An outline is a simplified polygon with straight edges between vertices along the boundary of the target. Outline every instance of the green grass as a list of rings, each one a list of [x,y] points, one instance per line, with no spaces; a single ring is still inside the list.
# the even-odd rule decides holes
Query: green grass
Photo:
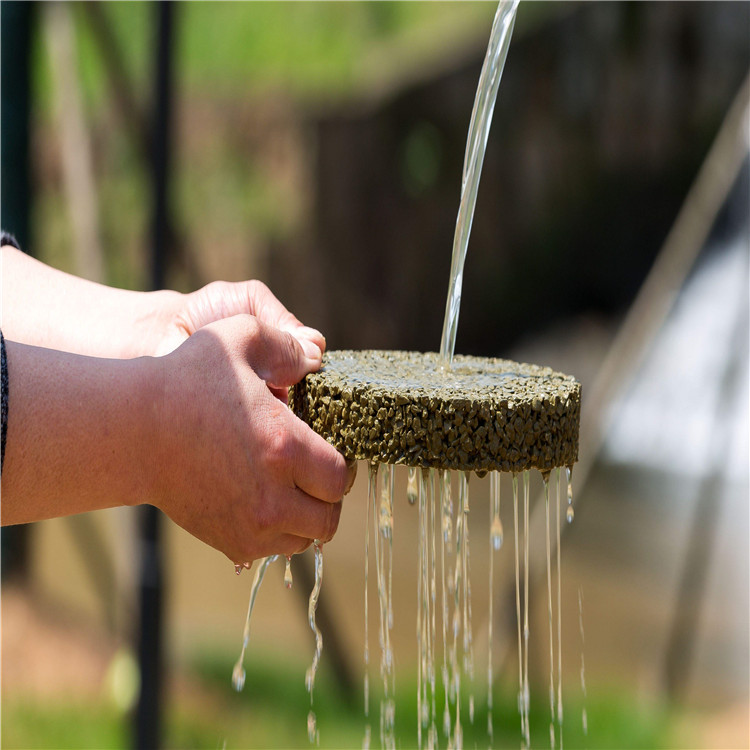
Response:
[[[248,654],[246,683],[243,691],[237,694],[229,683],[236,654],[202,651],[189,662],[192,681],[200,690],[187,699],[183,689],[173,693],[166,709],[164,747],[176,748],[309,748],[305,721],[310,706],[303,680],[307,664],[293,663],[278,654]],[[2,707],[2,748],[125,748],[130,746],[129,719],[104,700],[85,703],[71,699],[43,699],[6,694]],[[586,703],[589,731],[585,736],[581,725],[582,704],[573,696],[565,698],[564,744],[566,748],[613,748],[664,748],[673,746],[672,731],[674,717],[656,708],[645,710],[629,693],[592,694]],[[365,727],[360,688],[354,696],[344,696],[334,684],[323,660],[316,684],[314,702],[322,748],[361,748]],[[403,667],[397,675],[396,724],[397,747],[403,748],[417,747],[415,679]],[[494,696],[494,747],[513,748],[520,745],[520,727],[514,688],[498,686]],[[488,746],[485,694],[477,694],[474,725],[469,722],[464,698],[462,718],[465,748]],[[549,718],[544,689],[532,690],[531,733],[532,747],[549,747]],[[379,747],[377,673],[374,669],[371,675],[372,748]],[[442,716],[443,694],[438,690],[437,702],[438,716]],[[446,742],[440,731],[440,747]]]
[[[210,649],[197,650],[187,664],[188,690],[184,680],[169,694],[164,721],[164,748],[309,748],[305,721],[311,704],[303,682],[307,664],[276,652],[248,652],[246,660],[247,675],[244,690],[239,694],[230,686],[235,653]],[[104,699],[87,703],[73,698],[42,699],[6,692],[2,707],[2,748],[125,748],[131,746],[130,719]],[[565,697],[564,743],[566,748],[627,749],[675,747],[673,730],[677,717],[655,707],[647,709],[626,691],[592,694],[586,703],[589,733],[584,735],[581,719],[583,706],[573,690]],[[322,748],[360,748],[365,729],[360,685],[352,695],[345,695],[335,683],[324,658],[315,685],[314,704]],[[396,718],[397,747],[417,747],[416,677],[413,670],[402,666],[397,675]],[[516,707],[515,686],[498,684],[494,693],[494,747],[511,748],[520,746],[520,722]],[[478,689],[474,724],[469,721],[467,692],[464,686],[462,709],[464,748],[488,746],[486,696]],[[549,716],[543,688],[532,689],[531,738],[533,747],[549,747]],[[371,671],[371,714],[372,748],[379,747],[379,682],[376,668]],[[440,746],[446,746],[441,729],[444,697],[439,685],[436,700]],[[455,722],[455,706],[450,711]]]

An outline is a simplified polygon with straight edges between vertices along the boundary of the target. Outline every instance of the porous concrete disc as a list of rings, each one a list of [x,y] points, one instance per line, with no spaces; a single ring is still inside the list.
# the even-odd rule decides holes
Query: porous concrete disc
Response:
[[[442,369],[438,354],[397,351],[338,351],[326,353],[320,371],[310,374],[290,390],[290,406],[299,417],[348,457],[391,464],[484,472],[490,470],[516,472],[534,468],[545,471],[577,462],[580,413],[580,384],[573,378],[544,367],[505,360],[456,355],[449,370]]]

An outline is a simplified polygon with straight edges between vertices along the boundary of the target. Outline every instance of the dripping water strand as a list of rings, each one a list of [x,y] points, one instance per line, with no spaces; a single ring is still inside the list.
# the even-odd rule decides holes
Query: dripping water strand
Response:
[[[458,659],[458,641],[461,628],[461,596],[463,589],[464,534],[466,521],[464,510],[465,493],[461,484],[459,491],[458,509],[456,513],[456,540],[453,585],[453,611],[452,616],[453,642],[451,654],[451,698],[455,703],[455,718],[452,741],[452,746],[458,748],[462,746],[462,730],[460,718],[460,697],[461,677]]]
[[[381,710],[382,746],[388,748],[395,748],[395,690],[393,654],[390,637],[392,625],[392,557],[394,465],[380,466],[381,471],[384,475],[381,484],[377,542],[379,549],[378,585],[379,607],[382,639],[381,662],[384,696]]]
[[[291,557],[289,554],[285,559],[284,585],[287,589],[291,589],[293,584],[293,578],[291,568]]]
[[[246,675],[244,667],[244,658],[249,640],[251,616],[259,590],[267,569],[271,563],[277,559],[277,554],[260,559],[252,585],[246,620],[243,633],[243,642],[241,652],[233,670],[232,683],[235,690],[239,692],[243,689]]]
[[[381,577],[380,546],[378,526],[378,480],[380,465],[374,462],[371,466],[370,480],[372,485],[373,539],[373,543],[375,551],[375,564],[378,607],[378,640],[381,653],[380,672],[382,680],[385,674],[384,663],[384,654],[385,642],[383,630],[381,596]],[[379,727],[381,747],[385,747],[385,713],[384,698],[381,698]]]
[[[315,680],[322,652],[323,641],[321,632],[316,623],[316,611],[322,583],[323,569],[323,559],[321,543],[316,539],[313,544],[314,550],[314,561],[315,579],[313,588],[308,601],[308,620],[315,637],[315,650],[312,663],[306,674],[306,687],[310,695],[310,709],[307,722],[309,740],[319,745],[320,738],[313,709],[313,694]]]
[[[410,505],[415,505],[417,501],[418,488],[417,475],[417,471],[416,467],[408,467],[407,492],[407,499]]]
[[[469,695],[469,718],[472,725],[474,721],[474,705],[473,684],[474,670],[471,598],[470,557],[469,528],[469,514],[470,510],[469,491],[469,482],[471,473],[467,471],[462,474],[461,481],[461,486],[465,496],[463,505],[465,517],[464,522],[463,568],[464,572],[464,579],[463,606],[464,610],[463,633],[463,645],[464,651],[463,660],[464,674],[467,684],[470,688]]]
[[[435,656],[436,640],[436,605],[437,601],[436,588],[436,494],[436,473],[434,469],[429,469],[429,498],[428,507],[430,515],[430,620],[430,653],[429,672],[431,701],[430,724],[428,736],[428,746],[435,749],[438,745],[438,735],[436,723],[436,671],[435,666],[436,660]]]
[[[583,618],[583,590],[581,585],[579,585],[578,592],[579,618],[579,626],[581,646],[581,659],[580,676],[583,706],[582,709],[582,728],[585,736],[588,734],[588,725],[586,703],[587,690],[586,688],[585,671],[584,652],[585,640]]]
[[[423,618],[423,559],[425,542],[423,532],[424,496],[422,482],[420,481],[417,489],[418,509],[418,561],[417,584],[417,613],[416,628],[418,669],[417,700],[417,718],[418,748],[422,749],[422,702],[424,673],[423,644],[423,630],[422,626]]]
[[[368,608],[369,586],[369,551],[370,525],[369,521],[371,507],[373,503],[374,483],[376,468],[376,464],[370,463],[368,467],[368,492],[365,516],[365,550],[364,573],[364,587],[365,591],[364,602],[364,694],[365,734],[363,741],[363,750],[369,750],[371,735],[371,727],[369,719],[369,615]]]
[[[470,235],[480,176],[497,93],[505,62],[519,0],[501,0],[495,16],[485,59],[480,77],[471,117],[464,162],[460,202],[454,237],[449,286],[444,319],[440,355],[444,367],[449,367],[453,358],[460,306],[464,263]]]
[[[567,500],[566,519],[568,523],[572,523],[574,519],[573,497],[572,488],[572,466],[566,467],[567,483]]]
[[[561,623],[561,557],[560,492],[560,469],[556,469],[556,519],[557,541],[556,556],[557,578],[557,662],[558,676],[557,699],[557,718],[560,750],[563,750],[563,734],[562,730],[563,720],[562,681],[562,647],[561,632],[562,628]]]
[[[451,738],[451,719],[449,707],[448,647],[447,628],[449,617],[449,610],[446,579],[446,558],[449,558],[450,550],[452,519],[452,513],[449,508],[450,500],[450,474],[442,468],[439,472],[442,540],[441,551],[442,628],[443,658],[441,673],[444,693],[443,733],[446,738]]]
[[[552,586],[551,543],[550,520],[550,494],[549,483],[550,471],[543,473],[546,525],[546,563],[547,585],[548,613],[549,645],[549,687],[550,721],[549,731],[550,735],[550,748],[554,750],[555,746],[555,692],[554,669],[554,652]]]
[[[529,565],[529,551],[530,547],[529,524],[530,498],[530,471],[524,471],[523,478],[524,522],[524,649],[524,696],[526,719],[526,746],[530,747],[530,694],[529,661],[530,626],[529,621],[529,580],[530,576]]]
[[[492,746],[494,737],[493,714],[493,624],[494,577],[495,553],[501,547],[503,534],[500,519],[500,473],[495,471],[490,474],[490,525],[489,548],[489,579],[488,602],[488,668],[487,672],[488,690],[487,707],[488,711],[487,722],[487,729],[490,747]]]
[[[523,696],[523,645],[521,625],[520,582],[520,553],[519,546],[521,538],[519,533],[518,492],[518,476],[514,472],[512,476],[514,523],[515,561],[515,592],[516,606],[517,640],[519,678],[518,709],[521,720],[521,731],[522,741],[525,742],[526,732],[526,717]]]
[[[429,550],[427,534],[428,524],[428,512],[426,478],[426,470],[421,470],[419,481],[420,525],[421,558],[420,563],[421,587],[421,653],[420,658],[421,662],[422,690],[421,703],[420,724],[423,730],[427,728],[429,717],[428,686],[429,682],[429,653],[430,649],[429,638],[429,594],[428,571],[428,556]]]

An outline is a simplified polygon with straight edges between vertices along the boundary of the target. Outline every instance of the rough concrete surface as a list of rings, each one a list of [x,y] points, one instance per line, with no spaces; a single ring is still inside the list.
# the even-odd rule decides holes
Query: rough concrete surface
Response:
[[[290,389],[290,405],[294,412],[347,457],[410,466],[477,471],[480,475],[489,470],[516,472],[534,468],[543,471],[577,462],[581,389],[575,378],[540,366],[511,361],[455,355],[451,369],[442,370],[438,354],[397,351],[340,351],[326,353],[321,369]]]

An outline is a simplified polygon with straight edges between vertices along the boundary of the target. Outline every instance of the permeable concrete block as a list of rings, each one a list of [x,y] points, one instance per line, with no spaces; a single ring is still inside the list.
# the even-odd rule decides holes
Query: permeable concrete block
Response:
[[[290,405],[295,413],[348,458],[412,466],[484,472],[491,470],[518,472],[534,468],[543,471],[576,463],[578,456],[581,386],[574,378],[541,366],[496,359],[455,355],[451,368],[443,369],[438,354],[397,351],[341,351],[324,354],[322,368],[290,389]]]

